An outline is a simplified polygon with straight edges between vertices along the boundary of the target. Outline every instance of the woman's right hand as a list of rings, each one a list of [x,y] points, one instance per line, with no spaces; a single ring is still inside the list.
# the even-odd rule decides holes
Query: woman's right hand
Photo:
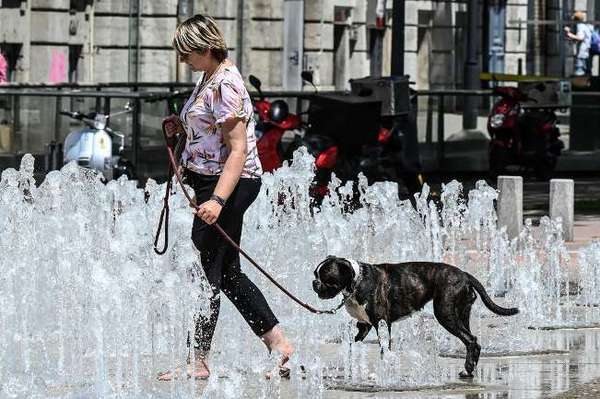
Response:
[[[171,138],[176,135],[185,132],[179,116],[175,115],[170,115],[163,120],[167,137]]]

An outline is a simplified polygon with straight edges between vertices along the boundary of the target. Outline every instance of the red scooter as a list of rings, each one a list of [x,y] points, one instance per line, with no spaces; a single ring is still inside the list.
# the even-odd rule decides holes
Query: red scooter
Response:
[[[489,147],[489,166],[490,174],[494,177],[507,172],[508,166],[515,165],[522,169],[533,169],[537,178],[547,181],[552,175],[564,145],[559,138],[560,134],[557,124],[557,118],[553,107],[535,105],[537,101],[515,87],[496,87],[493,93],[501,97],[493,106],[489,116],[487,126],[491,139]],[[537,85],[537,90],[541,91],[545,89],[544,84]],[[531,105],[524,105],[525,102],[534,103]]]
[[[284,160],[286,160],[288,151],[283,139],[286,132],[295,131],[299,131],[302,127],[301,119],[298,115],[290,113],[288,107],[287,103],[281,100],[276,100],[272,102],[266,100],[261,90],[261,81],[253,75],[249,75],[250,84],[255,87],[259,94],[259,99],[254,102],[254,110],[258,118],[255,131],[257,138],[257,147],[262,167],[265,172],[270,172],[282,166]],[[294,132],[291,136],[295,136]]]

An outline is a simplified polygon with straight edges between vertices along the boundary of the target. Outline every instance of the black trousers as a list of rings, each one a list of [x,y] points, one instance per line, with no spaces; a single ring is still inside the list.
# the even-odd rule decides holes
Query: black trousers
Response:
[[[195,332],[195,348],[200,351],[199,356],[206,356],[210,348],[218,318],[220,305],[220,291],[224,293],[234,305],[256,335],[261,336],[279,323],[261,292],[241,270],[239,253],[227,242],[213,226],[208,225],[198,217],[194,217],[192,232],[192,241],[200,253],[202,267],[213,291],[210,303],[210,311],[208,315],[198,315]],[[222,211],[217,222],[239,246],[241,237],[244,213],[257,197],[261,184],[261,179],[241,178]],[[186,171],[186,181],[195,191],[197,205],[207,201],[213,193],[219,176],[206,176]]]

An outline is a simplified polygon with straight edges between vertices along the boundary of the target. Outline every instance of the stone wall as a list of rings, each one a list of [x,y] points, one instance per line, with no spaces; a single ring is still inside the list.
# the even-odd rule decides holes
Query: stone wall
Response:
[[[96,0],[83,11],[69,11],[70,0],[28,0],[21,9],[0,9],[0,43],[24,43],[15,76],[16,80],[33,82],[68,81],[69,59],[77,64],[77,80],[88,82],[126,81],[135,79],[136,68],[138,81],[157,82],[188,81],[194,79],[185,66],[179,66],[171,45],[172,34],[178,22],[178,0],[149,1],[142,0],[139,22],[135,12],[130,19],[130,0]],[[316,83],[323,89],[343,88],[345,79],[367,76],[370,69],[370,36],[367,24],[367,6],[375,0],[304,0],[302,68],[313,70]],[[212,15],[220,26],[230,49],[230,57],[238,64],[244,75],[254,74],[262,80],[266,89],[282,89],[282,70],[288,60],[282,58],[286,25],[293,22],[284,20],[284,0],[191,0],[194,12]],[[466,19],[466,5],[463,1],[406,0],[405,69],[419,89],[461,87],[464,59],[464,23]],[[526,21],[531,18],[527,0],[509,0],[507,4],[505,62],[507,73],[526,72],[529,36]],[[391,30],[392,0],[387,0],[387,27],[384,38],[383,75],[388,74],[391,55]],[[548,61],[544,73],[555,74],[561,69],[558,47],[550,45],[545,51]],[[82,46],[81,58],[75,61],[69,55],[74,46]],[[585,9],[590,1],[576,0],[576,7]],[[139,55],[136,39],[138,21],[139,25]]]

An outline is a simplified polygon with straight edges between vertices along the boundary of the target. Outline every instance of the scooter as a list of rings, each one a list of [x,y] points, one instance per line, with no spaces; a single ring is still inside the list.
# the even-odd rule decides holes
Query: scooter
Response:
[[[302,122],[299,116],[289,112],[289,108],[286,102],[281,100],[276,100],[272,102],[266,100],[261,90],[261,82],[255,75],[249,75],[250,84],[256,89],[259,94],[259,99],[254,102],[254,108],[256,119],[255,133],[257,138],[257,148],[260,160],[264,171],[270,172],[282,166],[284,160],[292,159],[288,150],[289,143],[293,142],[296,136],[303,137]]]
[[[305,135],[294,147],[304,145],[315,158],[316,174],[310,193],[318,205],[328,193],[328,186],[333,172],[343,181],[355,180],[361,172],[371,184],[378,181],[395,181],[399,183],[400,197],[412,198],[412,193],[420,191],[423,181],[417,164],[417,172],[404,158],[403,153],[407,148],[405,144],[405,129],[416,128],[416,119],[407,116],[408,123],[396,125],[393,118],[381,116],[380,102],[360,100],[363,96],[359,94],[338,97],[324,95],[322,102],[317,94],[308,110],[310,124]],[[322,121],[345,115],[344,105],[336,104],[338,99],[343,101],[345,97],[350,104],[361,104],[362,120],[356,126],[352,125],[342,129],[338,127],[343,124],[343,120],[336,120],[332,123]],[[304,81],[314,86],[310,71],[304,71],[301,76]],[[336,127],[344,132],[335,131]],[[411,96],[411,101],[417,99]]]
[[[490,113],[487,126],[491,140],[489,146],[489,170],[492,177],[496,177],[501,174],[506,172],[508,167],[512,165],[527,169],[532,169],[539,180],[548,180],[555,169],[558,159],[564,146],[563,142],[559,139],[560,134],[557,124],[557,117],[553,108],[534,106],[538,102],[516,87],[496,87],[493,92],[501,98],[494,104]],[[545,88],[541,82],[536,89],[542,92]],[[533,103],[533,106],[524,106],[525,102]]]
[[[63,158],[64,164],[75,160],[78,165],[101,172],[106,180],[116,179],[123,175],[133,180],[136,176],[133,164],[123,156],[125,135],[108,127],[110,118],[122,114],[131,112],[132,108],[127,104],[124,111],[108,115],[94,112],[86,114],[78,112],[62,111],[59,113],[84,123],[87,127],[70,133],[65,137]],[[120,143],[117,149],[113,149],[113,137],[120,138]]]

